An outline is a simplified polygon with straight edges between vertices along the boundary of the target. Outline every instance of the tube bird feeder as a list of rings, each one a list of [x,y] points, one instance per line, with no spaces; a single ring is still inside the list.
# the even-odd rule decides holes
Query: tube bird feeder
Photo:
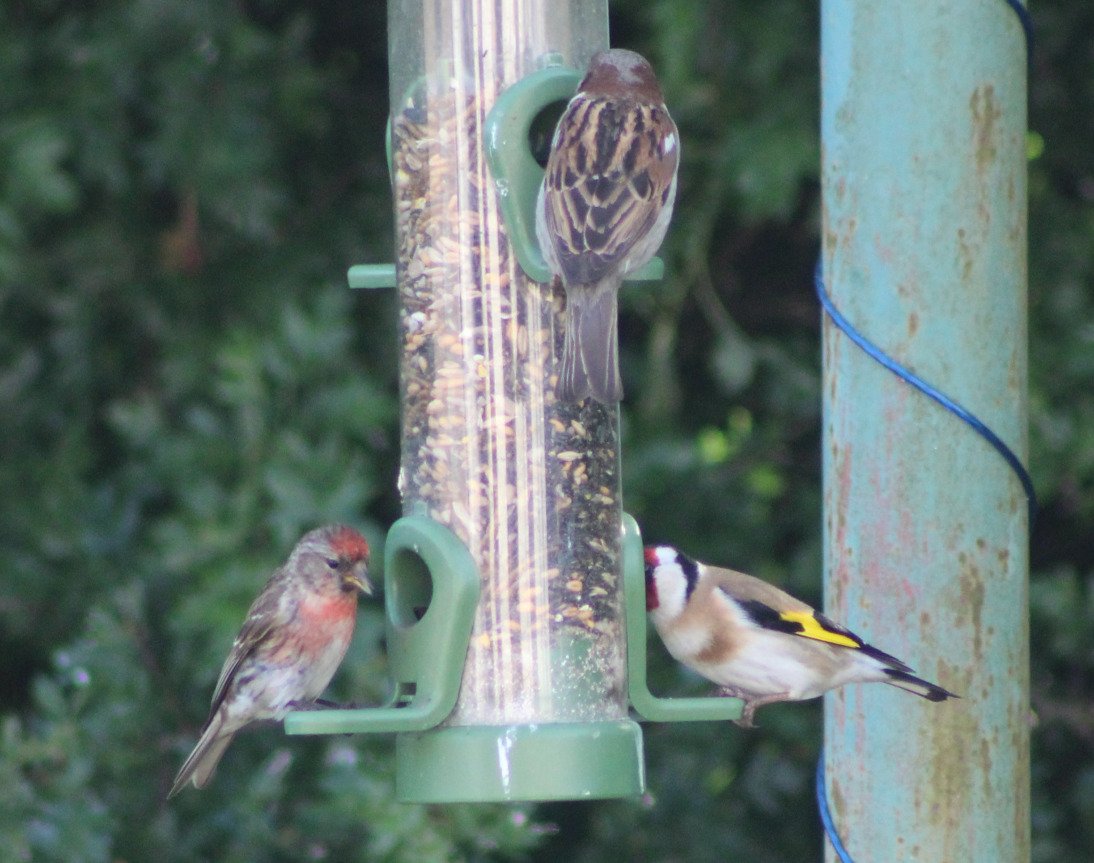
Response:
[[[403,437],[400,488],[406,512],[422,514],[452,531],[468,549],[480,573],[480,593],[457,702],[444,727],[397,738],[397,771],[401,797],[431,801],[613,796],[636,793],[641,781],[640,732],[627,717],[621,608],[619,444],[617,412],[596,403],[562,404],[554,396],[562,338],[558,297],[551,285],[528,278],[516,258],[499,202],[515,192],[491,173],[486,154],[487,122],[500,94],[558,57],[580,69],[607,41],[605,8],[591,3],[392,0],[390,73],[392,96],[391,140],[402,358]]]
[[[575,799],[632,796],[644,791],[641,729],[633,717],[659,721],[720,720],[741,715],[737,699],[659,699],[646,688],[643,556],[638,528],[621,509],[618,410],[589,399],[574,406],[555,397],[563,339],[563,294],[553,283],[534,238],[534,204],[543,169],[532,155],[538,129],[545,143],[593,54],[608,46],[605,0],[389,0],[391,112],[388,143],[396,221],[396,265],[355,266],[348,273],[351,287],[398,286],[401,347],[402,444],[399,483],[405,515],[391,528],[385,548],[385,612],[394,691],[385,708],[293,712],[284,721],[288,734],[396,732],[396,796],[410,802]],[[660,277],[661,263],[655,258],[632,281]]]
[[[454,705],[441,727],[400,733],[397,739],[397,794],[406,801],[434,801],[579,798],[633,795],[642,792],[641,729],[628,717],[622,608],[618,411],[596,403],[562,404],[554,394],[563,333],[559,317],[561,293],[527,276],[517,259],[500,206],[524,177],[498,178],[488,166],[486,144],[489,113],[503,92],[554,63],[582,70],[594,52],[607,46],[606,3],[583,0],[390,0],[390,155],[396,218],[396,263],[401,343],[402,455],[399,484],[406,516],[463,544],[478,576],[478,590]],[[423,623],[433,609],[420,566],[412,565],[394,579],[416,581]],[[330,721],[319,713],[295,717],[298,731]],[[412,561],[419,548],[412,541],[406,549]],[[427,567],[431,579],[449,577]]]

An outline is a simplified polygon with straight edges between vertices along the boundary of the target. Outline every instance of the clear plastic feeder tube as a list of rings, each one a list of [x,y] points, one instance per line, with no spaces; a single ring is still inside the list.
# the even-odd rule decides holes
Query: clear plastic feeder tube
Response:
[[[559,54],[566,65],[582,70],[594,52],[607,46],[607,3],[572,0],[390,0],[390,70],[392,94],[392,161],[396,220],[403,418],[400,488],[406,514],[423,513],[450,528],[467,545],[481,572],[481,595],[459,697],[449,725],[495,725],[614,720],[626,717],[622,608],[618,412],[589,400],[578,406],[557,402],[555,392],[563,334],[562,292],[527,279],[512,253],[498,206],[499,194],[484,157],[483,123],[500,93]]]

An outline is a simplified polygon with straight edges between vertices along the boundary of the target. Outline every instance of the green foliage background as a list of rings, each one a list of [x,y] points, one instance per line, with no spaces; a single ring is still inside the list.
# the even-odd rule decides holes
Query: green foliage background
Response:
[[[347,519],[378,543],[397,512],[398,417],[393,300],[389,293],[350,293],[343,281],[347,263],[390,258],[392,221],[381,137],[386,109],[386,22],[383,2],[209,2],[23,0],[0,5],[0,801],[0,849],[12,861],[621,861],[817,860],[821,840],[809,786],[821,730],[818,704],[768,708],[762,734],[705,725],[647,728],[650,796],[644,800],[528,807],[399,805],[392,802],[391,743],[385,739],[287,739],[274,727],[239,738],[211,788],[166,804],[163,795],[200,726],[220,664],[256,587],[301,532],[321,521]],[[671,538],[701,557],[733,561],[814,601],[820,597],[819,316],[808,280],[819,242],[817,7],[802,0],[621,0],[613,6],[613,41],[647,52],[659,70],[686,144],[679,211],[665,252],[671,276],[659,290],[626,294],[622,319],[624,371],[634,397],[624,408],[626,500],[651,537]],[[1094,845],[1094,231],[1094,160],[1088,120],[1094,112],[1094,9],[1060,0],[1039,1],[1030,126],[1045,144],[1031,169],[1031,465],[1043,507],[1032,544],[1035,861],[1083,860]],[[334,694],[363,701],[379,699],[383,664],[378,609],[368,604]],[[679,673],[666,664],[655,670],[667,684]]]

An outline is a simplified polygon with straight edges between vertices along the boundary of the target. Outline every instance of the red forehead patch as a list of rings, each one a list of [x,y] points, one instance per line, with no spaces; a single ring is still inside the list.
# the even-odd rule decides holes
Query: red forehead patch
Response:
[[[660,563],[657,551],[657,547],[653,546],[647,546],[644,550],[644,558],[646,566],[655,567]]]
[[[361,534],[349,527],[339,526],[333,532],[330,539],[331,550],[337,555],[353,560],[368,559],[370,550],[367,542]]]

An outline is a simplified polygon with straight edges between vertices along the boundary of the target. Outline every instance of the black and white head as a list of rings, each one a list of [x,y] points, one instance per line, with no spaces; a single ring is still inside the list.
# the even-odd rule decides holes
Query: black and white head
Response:
[[[699,575],[697,563],[673,547],[665,545],[648,546],[644,549],[647,610],[656,620],[673,620],[683,611],[697,584]]]

